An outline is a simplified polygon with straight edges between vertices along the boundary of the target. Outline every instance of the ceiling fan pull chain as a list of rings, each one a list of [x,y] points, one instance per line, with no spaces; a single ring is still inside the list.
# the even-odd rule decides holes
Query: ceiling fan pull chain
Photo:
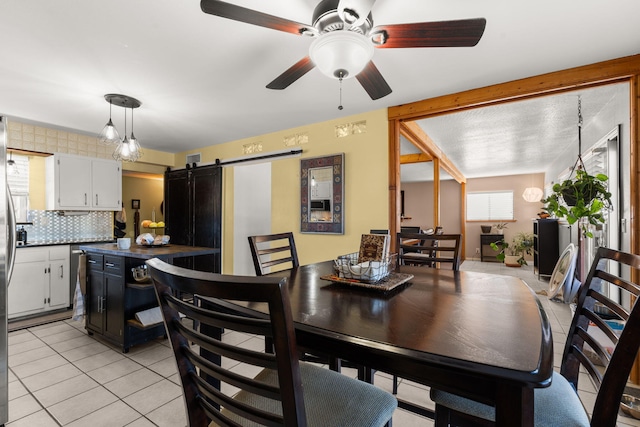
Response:
[[[342,110],[343,109],[342,100],[342,85],[343,79],[341,76],[339,79],[339,96],[340,100],[339,103],[338,110]]]

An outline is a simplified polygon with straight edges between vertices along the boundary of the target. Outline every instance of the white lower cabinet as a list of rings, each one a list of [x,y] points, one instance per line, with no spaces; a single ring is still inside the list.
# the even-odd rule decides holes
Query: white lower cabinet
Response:
[[[66,245],[23,248],[17,248],[14,267],[8,290],[8,319],[68,307],[70,303],[70,247]]]

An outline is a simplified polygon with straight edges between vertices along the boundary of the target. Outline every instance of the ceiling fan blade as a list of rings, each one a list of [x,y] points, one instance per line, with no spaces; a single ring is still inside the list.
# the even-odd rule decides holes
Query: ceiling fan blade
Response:
[[[201,8],[203,12],[217,16],[272,29],[299,35],[308,30],[313,31],[313,28],[307,25],[268,14],[217,0],[201,0]]]
[[[291,67],[267,85],[266,87],[270,89],[282,90],[286,88],[315,67],[315,65],[309,56],[306,56]]]
[[[368,93],[372,100],[377,100],[391,93],[392,91],[390,87],[372,61],[369,61],[366,67],[360,73],[355,76],[367,93]]]
[[[471,19],[405,24],[385,25],[374,28],[370,33],[375,40],[375,34],[386,33],[386,40],[381,44],[375,44],[379,48],[405,48],[428,47],[467,47],[474,46],[478,43],[484,32],[486,24],[486,19],[482,18]]]

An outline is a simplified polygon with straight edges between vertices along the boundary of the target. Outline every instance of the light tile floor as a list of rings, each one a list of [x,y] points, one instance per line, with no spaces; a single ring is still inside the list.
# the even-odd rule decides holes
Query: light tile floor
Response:
[[[9,427],[36,426],[111,427],[182,426],[186,425],[182,395],[172,354],[167,340],[159,340],[132,348],[129,353],[123,354],[116,348],[87,335],[81,323],[67,320],[9,333]],[[553,330],[555,365],[559,365],[564,342],[571,319],[569,306],[539,296],[549,317]],[[548,289],[548,281],[538,280],[531,267],[511,268],[492,262],[467,261],[462,264],[462,270],[484,271],[521,277],[534,291]],[[406,400],[432,407],[427,387],[401,379],[399,386],[399,396]],[[431,420],[397,409],[392,423],[397,427],[432,426]],[[376,373],[375,384],[390,391],[392,384],[392,378],[384,373]],[[228,339],[245,340],[248,347],[261,348],[262,344],[254,338],[229,334]],[[586,401],[593,401],[593,392],[588,390],[588,381],[582,381],[580,395]],[[640,426],[637,421],[620,416],[618,425]],[[343,373],[356,377],[355,370],[343,369]]]

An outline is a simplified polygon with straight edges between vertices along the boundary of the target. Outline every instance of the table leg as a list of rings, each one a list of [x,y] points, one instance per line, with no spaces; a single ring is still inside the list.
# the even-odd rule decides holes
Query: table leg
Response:
[[[534,390],[530,388],[513,385],[502,384],[498,386],[497,390],[496,415],[496,426],[519,426],[534,427]]]

